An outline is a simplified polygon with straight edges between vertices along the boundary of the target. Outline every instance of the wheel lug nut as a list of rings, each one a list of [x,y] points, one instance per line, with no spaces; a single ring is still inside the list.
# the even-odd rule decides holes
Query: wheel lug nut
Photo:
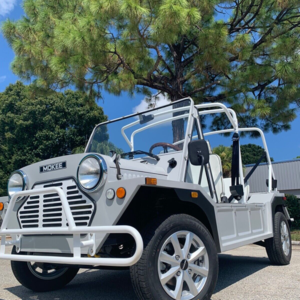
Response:
[[[179,270],[176,275],[179,276],[181,275],[181,272]]]
[[[189,254],[188,253],[187,258],[190,259],[191,255]]]
[[[180,260],[180,256],[178,255],[176,255],[175,258],[178,262]]]
[[[190,268],[188,271],[189,274],[192,274],[192,270]]]

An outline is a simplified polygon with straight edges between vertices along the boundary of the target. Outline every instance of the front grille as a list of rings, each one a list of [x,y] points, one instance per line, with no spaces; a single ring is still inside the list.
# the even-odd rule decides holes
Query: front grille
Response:
[[[63,210],[61,201],[57,193],[39,194],[41,195],[30,196],[21,207],[18,213],[18,218],[22,228],[36,228],[59,227],[66,227],[68,224]],[[34,189],[40,189],[50,187],[58,187],[62,189],[66,196],[75,222],[76,226],[88,226],[91,220],[96,205],[78,189],[76,182],[72,179],[62,181],[49,183],[45,184],[39,184],[34,187]]]

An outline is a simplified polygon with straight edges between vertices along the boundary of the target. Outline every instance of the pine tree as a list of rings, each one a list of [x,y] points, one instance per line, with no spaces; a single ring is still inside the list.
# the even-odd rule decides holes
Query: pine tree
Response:
[[[20,21],[6,21],[3,26],[3,32],[16,54],[12,67],[14,72],[26,80],[34,78],[38,86],[46,86],[54,89],[75,86],[81,90],[86,90],[90,96],[101,95],[101,88],[118,95],[123,91],[141,92],[149,96],[156,90],[168,96],[173,101],[190,95],[197,103],[223,101],[236,110],[241,126],[258,126],[267,131],[279,132],[290,128],[290,123],[296,116],[296,110],[300,104],[300,55],[300,4],[299,0],[238,0],[234,1],[216,0],[138,0],[63,0],[23,0],[25,15]],[[227,126],[217,120],[214,124],[216,128]]]

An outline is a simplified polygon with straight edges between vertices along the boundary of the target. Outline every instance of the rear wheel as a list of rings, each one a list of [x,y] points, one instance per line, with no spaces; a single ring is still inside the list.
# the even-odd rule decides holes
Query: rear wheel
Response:
[[[218,258],[215,244],[209,232],[203,224],[196,219],[188,215],[174,215],[162,221],[158,221],[153,224],[146,230],[143,236],[145,244],[145,249],[142,257],[138,263],[131,267],[131,276],[134,289],[139,299],[150,300],[160,299],[165,300],[177,299],[181,300],[200,299],[210,299],[216,284],[218,273]]]
[[[57,265],[45,263],[27,262],[12,261],[11,265],[13,273],[17,280],[25,287],[33,291],[38,292],[45,292],[60,289],[66,285],[75,277],[78,272],[79,268],[75,267],[61,267]],[[17,254],[14,246],[11,254]]]
[[[290,263],[292,252],[291,241],[291,237],[289,225],[287,220],[285,216],[282,212],[277,212],[274,217],[274,237],[266,240],[266,250],[269,258],[272,263],[278,265],[287,265]]]

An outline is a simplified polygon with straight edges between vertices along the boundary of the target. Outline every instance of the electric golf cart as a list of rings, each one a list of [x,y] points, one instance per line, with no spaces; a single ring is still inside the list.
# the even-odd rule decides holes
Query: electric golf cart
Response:
[[[188,98],[164,106],[97,125],[92,133],[84,153],[55,158],[30,165],[14,172],[8,182],[8,199],[2,203],[2,217],[0,259],[11,260],[12,270],[18,281],[32,291],[43,292],[61,288],[70,282],[81,268],[120,268],[129,267],[134,289],[139,299],[168,300],[210,299],[216,285],[218,274],[218,254],[235,248],[254,243],[264,244],[271,263],[282,265],[289,264],[291,257],[290,217],[285,206],[284,195],[277,192],[277,184],[263,132],[257,128],[239,128],[236,113],[222,104],[218,103],[195,105],[192,99]],[[244,178],[239,140],[240,132],[257,131],[261,136],[269,169],[265,193],[251,193],[249,178],[255,175],[255,168]],[[232,133],[232,163],[231,178],[223,178],[221,158],[213,153],[207,140],[210,135]],[[203,133],[202,117],[220,114],[229,121],[230,128]]]

